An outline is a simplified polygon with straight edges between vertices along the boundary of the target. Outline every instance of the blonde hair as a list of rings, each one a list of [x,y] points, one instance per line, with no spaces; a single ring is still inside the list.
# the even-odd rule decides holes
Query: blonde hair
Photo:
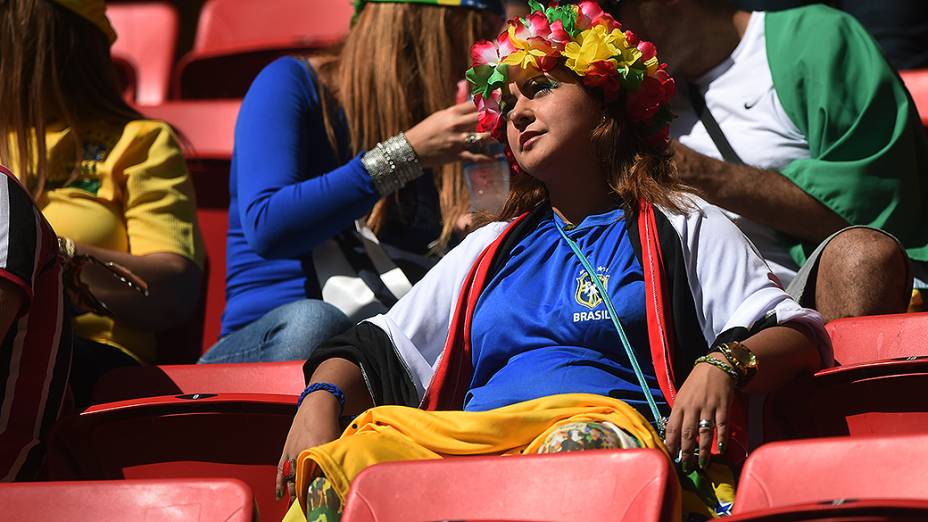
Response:
[[[456,85],[469,65],[469,49],[473,42],[496,32],[499,28],[483,12],[457,7],[402,4],[366,4],[345,42],[332,56],[320,62],[321,100],[335,99],[344,110],[350,130],[352,153],[371,149],[379,142],[410,128],[434,112],[455,103]],[[442,217],[442,231],[438,239],[439,251],[446,246],[459,217],[467,213],[469,203],[459,164],[450,164],[441,168],[435,177]],[[389,207],[399,202],[395,196],[378,201],[368,218],[368,225],[376,232],[383,226]],[[332,123],[334,104],[323,102],[323,114],[330,142],[335,146],[335,134]]]
[[[9,165],[36,199],[44,190],[48,169],[45,135],[47,124],[53,121],[63,123],[72,129],[69,138],[73,141],[74,161],[79,162],[81,158],[81,123],[103,120],[121,124],[142,117],[124,101],[118,88],[107,36],[97,27],[78,15],[48,0],[7,0],[0,3],[0,130],[0,161]]]

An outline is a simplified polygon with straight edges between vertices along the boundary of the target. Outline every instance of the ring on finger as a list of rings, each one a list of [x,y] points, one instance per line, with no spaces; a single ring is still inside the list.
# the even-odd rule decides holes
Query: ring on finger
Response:
[[[295,477],[295,459],[287,459],[283,464],[281,469],[284,481],[290,482],[294,481]]]
[[[714,428],[715,424],[713,420],[707,419],[700,419],[698,423],[698,430],[701,432],[706,431],[710,431]]]

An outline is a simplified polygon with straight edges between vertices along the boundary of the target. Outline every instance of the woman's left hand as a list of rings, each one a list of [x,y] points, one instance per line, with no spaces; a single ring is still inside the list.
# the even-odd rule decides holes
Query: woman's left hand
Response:
[[[721,369],[705,363],[695,365],[695,366],[677,394],[666,429],[665,443],[673,459],[679,454],[684,472],[691,471],[694,449],[699,446],[699,465],[702,469],[708,466],[713,434],[713,429],[700,429],[700,420],[707,420],[714,424],[719,452],[723,453],[728,440],[728,415],[735,392],[735,381]],[[712,354],[713,358],[719,354]],[[719,360],[724,361],[720,356]]]

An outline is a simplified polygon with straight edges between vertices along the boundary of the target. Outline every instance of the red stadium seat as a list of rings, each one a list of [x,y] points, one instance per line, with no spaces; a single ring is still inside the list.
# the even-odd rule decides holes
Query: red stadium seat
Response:
[[[398,520],[544,520],[557,521],[580,520],[621,520],[641,522],[651,521],[680,520],[680,486],[668,459],[657,450],[597,450],[545,455],[494,457],[471,457],[436,460],[386,463],[369,467],[357,476],[350,488],[342,521],[347,522]]]
[[[845,366],[913,356],[928,355],[928,312],[922,313],[871,316],[839,319],[826,324],[826,328],[832,341],[837,363]]]
[[[767,441],[788,438],[850,435],[928,433],[928,401],[924,397],[924,390],[928,388],[928,313],[920,313],[851,318],[834,321],[826,326],[832,339],[836,361],[841,365],[818,372],[813,378],[801,380],[769,397],[766,406]]]
[[[201,13],[193,50],[181,59],[175,75],[174,94],[180,98],[242,98],[254,78],[263,67],[278,57],[290,54],[305,54],[328,47],[340,41],[347,34],[353,10],[351,1],[345,0],[268,0],[261,2],[245,0],[208,0]]]
[[[196,341],[195,355],[203,353],[218,340],[225,302],[226,236],[228,225],[229,185],[229,168],[233,149],[235,124],[240,104],[238,100],[171,101],[159,106],[141,108],[147,117],[168,121],[180,134],[197,195],[197,215],[207,251],[208,266],[201,340]],[[176,359],[171,362],[194,362]]]
[[[290,395],[228,394],[207,394],[158,397],[93,406],[82,414],[62,419],[54,429],[49,442],[48,460],[50,480],[89,480],[191,478],[236,478],[248,484],[254,492],[261,516],[267,520],[280,520],[287,509],[286,501],[275,502],[274,481],[278,460],[295,411],[295,402]]]
[[[914,100],[924,126],[928,128],[928,69],[901,71],[900,74],[906,86],[910,92]]]
[[[726,522],[923,522],[928,519],[928,501],[901,500],[897,499],[863,500],[850,499],[831,502],[799,504],[747,513],[726,518]]]
[[[765,510],[781,508],[780,513],[791,509],[808,511],[811,507],[791,508],[796,505],[816,503],[826,506],[832,506],[845,499],[861,501],[881,501],[870,505],[896,506],[922,510],[922,516],[928,512],[928,460],[923,457],[928,451],[928,435],[909,436],[836,438],[772,443],[760,447],[747,460],[741,474],[734,510],[734,520],[761,520]],[[895,501],[923,501],[911,503]]]
[[[134,95],[134,102],[143,105],[152,105],[162,103],[167,97],[176,48],[178,29],[178,15],[172,4],[160,2],[133,2],[107,5],[106,13],[119,37],[110,51],[122,67],[129,65],[135,74],[130,79],[137,81],[130,90]]]
[[[107,373],[95,384],[92,403],[97,404],[163,395],[193,394],[246,393],[289,395],[298,396],[304,388],[303,361],[283,362],[153,366],[120,368]]]
[[[254,497],[249,487],[240,481],[228,479],[199,479],[192,479],[14,483],[0,484],[0,504],[3,510],[3,519],[21,522],[43,522],[51,520],[65,520],[71,522],[99,522],[125,520],[172,522],[203,521],[248,522],[256,519],[254,511]]]
[[[201,101],[173,101],[150,107],[139,107],[140,111],[147,117],[168,122],[179,132],[187,159],[206,160],[230,160],[234,143],[234,131],[241,100],[203,100]]]

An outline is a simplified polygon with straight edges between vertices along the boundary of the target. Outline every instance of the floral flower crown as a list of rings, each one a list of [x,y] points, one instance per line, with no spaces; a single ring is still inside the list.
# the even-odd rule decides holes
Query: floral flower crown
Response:
[[[508,28],[494,41],[479,41],[472,46],[471,53],[473,65],[466,73],[467,80],[473,84],[472,93],[479,112],[478,131],[490,133],[502,143],[505,138],[501,117],[502,90],[508,85],[508,68],[513,66],[546,73],[559,65],[565,66],[580,77],[584,85],[600,88],[607,102],[615,101],[622,90],[626,92],[627,115],[636,125],[641,137],[654,144],[666,144],[672,116],[667,104],[675,93],[675,82],[657,56],[655,47],[651,42],[641,41],[630,31],[622,31],[622,25],[603,10],[596,2],[587,0],[575,5],[559,5],[553,2],[546,8],[537,0],[529,0],[530,14],[524,18],[514,18],[508,21]]]

